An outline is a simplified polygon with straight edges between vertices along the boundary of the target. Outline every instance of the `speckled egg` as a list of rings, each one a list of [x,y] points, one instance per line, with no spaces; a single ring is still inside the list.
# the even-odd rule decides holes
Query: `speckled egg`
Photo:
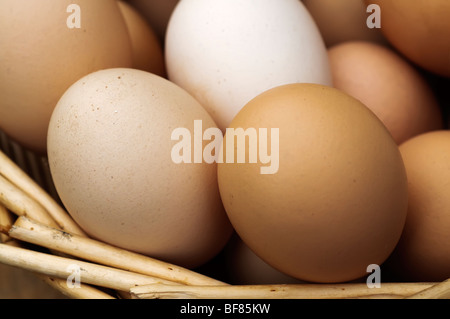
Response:
[[[187,267],[195,267],[207,261],[220,251],[231,234],[231,227],[223,208],[219,194],[217,180],[217,165],[204,163],[177,163],[172,156],[173,148],[177,142],[171,139],[173,132],[178,129],[194,132],[194,120],[201,120],[204,128],[216,128],[216,124],[199,103],[181,88],[161,77],[140,70],[119,68],[99,71],[82,78],[69,88],[59,101],[51,118],[48,135],[48,155],[51,172],[60,198],[74,220],[91,236],[107,243]]]

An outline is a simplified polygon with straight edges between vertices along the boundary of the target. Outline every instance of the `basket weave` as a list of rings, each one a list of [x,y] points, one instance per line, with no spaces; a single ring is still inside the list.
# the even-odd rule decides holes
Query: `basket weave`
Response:
[[[346,299],[350,298],[371,299],[393,299],[414,298],[425,299],[450,298],[450,281],[427,283],[383,283],[380,288],[370,288],[364,283],[356,283],[328,285],[301,284],[267,285],[231,285],[190,270],[108,245],[104,243],[88,238],[63,209],[59,202],[50,174],[47,160],[21,148],[0,132],[0,263],[21,268],[43,280],[57,291],[70,298],[86,299],[137,298],[145,299],[160,298],[238,299]]]

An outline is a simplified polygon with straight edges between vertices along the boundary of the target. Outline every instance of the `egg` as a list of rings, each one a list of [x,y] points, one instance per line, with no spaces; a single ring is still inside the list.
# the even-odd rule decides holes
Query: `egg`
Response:
[[[44,155],[46,151],[46,139],[49,120],[52,112],[58,100],[68,87],[84,75],[105,68],[132,66],[132,54],[130,41],[125,23],[115,0],[104,0],[100,1],[80,0],[75,3],[68,0],[55,1],[51,0],[30,1],[3,0],[1,4],[0,13],[0,39],[1,43],[0,58],[0,128],[12,139],[26,148]]]
[[[321,36],[312,18],[301,2],[297,0],[252,0],[248,1],[232,0],[183,0],[176,7],[170,19],[166,36],[166,63],[169,79],[192,94],[208,111],[220,128],[224,130],[242,107],[252,98],[270,88],[284,84],[303,82],[331,85],[331,77],[326,49]]]
[[[139,12],[129,4],[123,1],[117,1],[126,23],[132,45],[133,61],[133,67],[142,70],[164,77],[166,76],[165,65],[162,47],[159,39],[153,29]]]
[[[422,134],[411,139],[401,145],[400,149],[405,165],[408,178],[409,192],[409,206],[405,228],[398,246],[390,260],[389,265],[395,270],[397,277],[403,280],[432,282],[437,281],[444,281],[450,277],[450,184],[450,131],[442,130]]]
[[[391,1],[389,0],[366,0],[366,4],[374,4],[379,5],[382,13],[382,26],[381,30],[385,36],[392,45],[409,59],[422,68],[441,76],[450,77],[450,2],[447,0],[438,0],[432,1],[418,0],[414,1],[402,0]]]
[[[140,70],[124,68],[114,68],[94,72],[82,78],[71,86],[60,99],[51,117],[48,135],[48,157],[51,174],[57,191],[64,206],[77,223],[92,237],[110,244],[189,268],[197,267],[217,254],[227,242],[232,229],[221,202],[217,181],[217,165],[213,163],[177,163],[172,156],[173,149],[177,143],[172,138],[173,133],[179,130],[194,130],[194,120],[201,120],[204,128],[217,128],[215,123],[201,105],[185,91],[162,77]]]
[[[364,276],[368,266],[374,264],[381,265],[393,251],[400,237],[406,218],[408,193],[405,169],[397,144],[380,120],[361,102],[337,89],[324,85],[299,83],[279,86],[262,93],[244,106],[227,129],[223,143],[222,160],[218,167],[218,177],[220,194],[228,216],[238,235],[253,252],[274,268],[297,279],[310,282],[331,283],[351,281]]]
[[[358,99],[376,114],[389,130],[397,144],[401,144],[410,138],[425,132],[442,129],[445,124],[439,104],[432,89],[424,77],[406,60],[396,52],[389,48],[374,43],[362,41],[350,41],[333,46],[329,49],[330,67],[332,71],[334,87],[341,90]]]
[[[160,40],[163,41],[166,33],[168,22],[175,7],[178,4],[179,0],[127,0],[127,2],[137,9],[146,19],[148,23],[152,26]]]
[[[365,4],[363,0],[303,0],[304,4],[314,19],[322,35],[327,46],[328,47],[349,41],[367,41],[387,45],[387,42],[379,27],[372,27],[373,20],[372,16],[375,12]],[[370,23],[368,26],[368,19]]]

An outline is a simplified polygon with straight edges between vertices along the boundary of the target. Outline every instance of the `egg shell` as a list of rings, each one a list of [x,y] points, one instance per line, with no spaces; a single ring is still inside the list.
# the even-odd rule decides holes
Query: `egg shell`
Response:
[[[382,13],[382,26],[381,30],[385,36],[392,45],[409,59],[421,67],[429,71],[442,76],[450,77],[450,1],[446,0],[436,0],[432,1],[420,0],[411,1],[407,0],[366,0],[366,4],[374,4],[379,5]]]
[[[303,0],[303,2],[315,21],[327,46],[328,47],[349,41],[367,41],[385,45],[389,44],[379,28],[369,28],[367,24],[368,19],[372,13],[367,7],[363,0]]]
[[[166,63],[169,79],[191,93],[208,111],[223,131],[242,107],[255,96],[273,87],[284,84],[302,82],[331,85],[331,77],[325,45],[315,23],[301,2],[297,0],[251,0],[247,1],[233,0],[184,0],[177,5],[170,19],[166,37]]]
[[[432,89],[421,73],[402,56],[392,49],[374,43],[363,41],[350,41],[333,46],[329,49],[330,67],[332,71],[334,87],[343,91],[359,100],[376,114],[389,130],[396,142],[400,144],[412,137],[430,131],[443,129],[444,121],[440,107]]]
[[[126,23],[131,42],[133,55],[133,67],[145,71],[150,72],[163,77],[166,77],[164,56],[161,43],[154,30],[140,13],[133,7],[129,4],[123,1],[117,1]]]
[[[91,236],[107,243],[187,267],[196,267],[210,259],[222,249],[231,234],[232,229],[225,213],[219,194],[215,164],[176,164],[171,157],[172,148],[176,142],[171,140],[172,131],[181,127],[193,131],[194,120],[203,120],[203,128],[216,127],[215,123],[198,102],[182,89],[161,77],[140,70],[119,68],[99,71],[82,78],[70,87],[59,101],[51,118],[48,136],[48,155],[51,172],[57,190],[64,205],[77,223]]]
[[[390,266],[395,270],[397,277],[402,280],[431,282],[438,281],[444,281],[450,277],[450,170],[450,131],[444,130],[422,134],[409,140],[399,147],[404,161],[408,178],[409,192],[409,208],[404,231],[401,240],[389,262]]]
[[[261,167],[268,166],[259,159],[257,163],[240,163],[227,161],[218,165],[218,172],[220,193],[227,213],[236,231],[249,248],[271,266],[288,275],[304,281],[328,283],[350,281],[364,276],[370,264],[382,264],[394,249],[400,237],[405,222],[407,207],[407,183],[405,170],[398,147],[385,127],[377,117],[359,101],[336,89],[326,86],[311,84],[292,84],[282,86],[266,91],[247,104],[232,121],[230,128],[257,129],[279,129],[279,140],[272,143],[272,133],[269,139],[273,159],[278,155],[279,169],[275,174],[261,174]],[[248,142],[241,150],[249,158]],[[227,144],[228,138],[226,134],[223,144]]]
[[[125,23],[115,0],[80,0],[76,2],[78,9],[72,9],[73,1],[67,0],[56,1],[50,0],[34,1],[12,0],[3,0],[0,9],[0,40],[1,44],[0,55],[0,128],[14,140],[24,147],[45,155],[48,124],[54,107],[66,89],[81,77],[95,71],[106,68],[132,66],[132,54],[130,41]],[[76,21],[80,22],[80,27],[69,28]]]

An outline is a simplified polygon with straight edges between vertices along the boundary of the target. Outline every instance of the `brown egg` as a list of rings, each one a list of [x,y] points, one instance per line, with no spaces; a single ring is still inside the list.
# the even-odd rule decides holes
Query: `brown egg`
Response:
[[[405,222],[407,207],[407,184],[405,170],[398,147],[381,121],[366,107],[356,99],[334,88],[312,84],[291,84],[269,90],[249,102],[233,120],[223,142],[225,158],[218,168],[219,188],[226,211],[236,231],[247,246],[272,267],[288,275],[304,281],[319,282],[339,282],[350,281],[364,276],[369,265],[383,263],[393,250],[399,239]],[[248,142],[242,147],[245,132],[248,136]],[[234,135],[230,128],[236,129]]]
[[[333,78],[333,83],[335,87],[360,100],[376,114],[386,126],[393,136],[394,140],[399,144],[414,136],[426,132],[443,128],[444,122],[439,105],[433,91],[421,74],[401,56],[389,48],[369,42],[354,42],[341,43],[329,49],[330,66]]]
[[[326,44],[328,47],[343,42],[361,40],[374,42],[382,44],[388,44],[379,28],[369,28],[367,24],[367,20],[370,16],[372,11],[368,13],[367,5],[365,5],[363,0],[303,0],[303,2],[311,14],[317,24]]]
[[[382,26],[381,30],[390,43],[408,58],[423,68],[440,75],[450,77],[450,1],[446,0],[435,0],[431,1],[421,0],[409,1],[411,0],[366,0],[366,4],[376,4],[380,6],[382,14]]]
[[[104,0],[98,1],[80,0],[75,3],[69,0],[54,1],[50,0],[33,1],[15,0],[3,0],[0,9],[0,42],[2,43],[0,53],[0,128],[12,138],[27,148],[40,152],[45,154],[48,123],[52,112],[58,100],[69,86],[83,76],[91,72],[110,67],[130,67],[132,63],[131,45],[125,23],[115,0]]]
[[[408,177],[409,191],[409,208],[404,231],[400,242],[389,263],[394,266],[398,275],[403,279],[411,281],[442,281],[450,278],[450,152],[450,131],[438,131],[420,135],[408,141],[400,146],[400,150],[403,157]]]
[[[133,7],[129,4],[123,1],[118,1],[118,3],[127,25],[131,41],[133,52],[133,67],[142,70],[164,77],[166,76],[165,64],[163,55],[162,46],[159,39],[152,28],[141,14]]]

